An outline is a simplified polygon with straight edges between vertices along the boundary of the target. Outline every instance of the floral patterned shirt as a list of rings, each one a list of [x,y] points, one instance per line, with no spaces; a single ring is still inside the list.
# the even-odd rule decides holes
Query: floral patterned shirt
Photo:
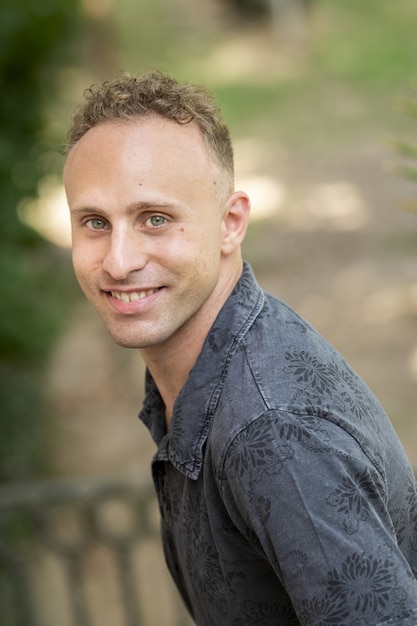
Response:
[[[413,473],[391,423],[373,395],[342,358],[313,328],[282,302],[261,291],[249,266],[245,264],[243,275],[215,321],[199,357],[177,399],[168,434],[165,429],[164,405],[152,378],[147,373],[147,394],[141,416],[159,447],[151,465],[160,507],[163,544],[168,567],[195,622],[200,626],[328,626],[417,625],[417,495]]]

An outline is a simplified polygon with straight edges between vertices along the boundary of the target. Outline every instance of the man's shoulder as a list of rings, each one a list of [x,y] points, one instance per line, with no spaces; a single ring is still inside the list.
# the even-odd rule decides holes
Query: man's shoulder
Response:
[[[274,389],[279,381],[294,387],[304,386],[303,376],[294,378],[292,364],[299,358],[301,366],[332,368],[336,379],[343,371],[352,370],[344,358],[332,344],[304,318],[286,303],[274,296],[264,294],[264,304],[252,325],[242,339],[242,345],[248,365],[259,379],[263,381],[270,381]],[[279,393],[282,398],[283,389]]]
[[[327,347],[331,347],[323,336],[299,313],[286,302],[271,294],[263,292],[264,298],[263,306],[251,330],[254,333],[258,333],[257,337],[263,334],[270,339],[270,344],[277,341],[298,342],[305,343],[314,338],[315,344],[320,343]]]
[[[264,306],[240,340],[239,345],[232,355],[222,378],[221,389],[213,416],[211,431],[211,443],[219,450],[224,451],[236,435],[262,416],[264,420],[273,414],[274,421],[288,418],[295,424],[309,415],[311,424],[330,422],[364,442],[373,440],[387,424],[387,418],[375,397],[363,381],[354,371],[339,352],[308,323],[289,306],[275,297],[265,294]]]

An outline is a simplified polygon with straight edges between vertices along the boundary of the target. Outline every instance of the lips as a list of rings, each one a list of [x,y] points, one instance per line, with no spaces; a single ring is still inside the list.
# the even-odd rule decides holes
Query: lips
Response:
[[[123,302],[134,302],[145,299],[160,289],[158,288],[154,289],[145,290],[137,291],[128,291],[130,292],[122,291],[110,291],[112,297]]]

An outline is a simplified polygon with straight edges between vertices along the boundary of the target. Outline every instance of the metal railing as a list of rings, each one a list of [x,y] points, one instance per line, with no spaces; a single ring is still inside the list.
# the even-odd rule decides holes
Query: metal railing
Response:
[[[0,626],[176,626],[190,626],[192,622],[187,615],[166,570],[159,538],[159,515],[152,486],[147,482],[123,479],[96,480],[56,481],[25,485],[9,485],[0,487]]]

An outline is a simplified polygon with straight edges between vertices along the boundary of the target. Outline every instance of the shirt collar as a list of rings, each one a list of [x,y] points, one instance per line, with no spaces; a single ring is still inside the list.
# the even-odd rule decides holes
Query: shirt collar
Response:
[[[245,262],[243,266],[243,272],[233,291],[222,308],[208,334],[200,354],[175,402],[169,433],[166,438],[164,405],[149,371],[146,377],[146,397],[140,417],[147,426],[159,447],[155,460],[170,460],[177,469],[193,479],[197,479],[201,470],[203,459],[203,449],[211,423],[223,386],[223,382],[230,360],[240,341],[250,327],[264,305],[264,294],[257,283],[250,266]]]

